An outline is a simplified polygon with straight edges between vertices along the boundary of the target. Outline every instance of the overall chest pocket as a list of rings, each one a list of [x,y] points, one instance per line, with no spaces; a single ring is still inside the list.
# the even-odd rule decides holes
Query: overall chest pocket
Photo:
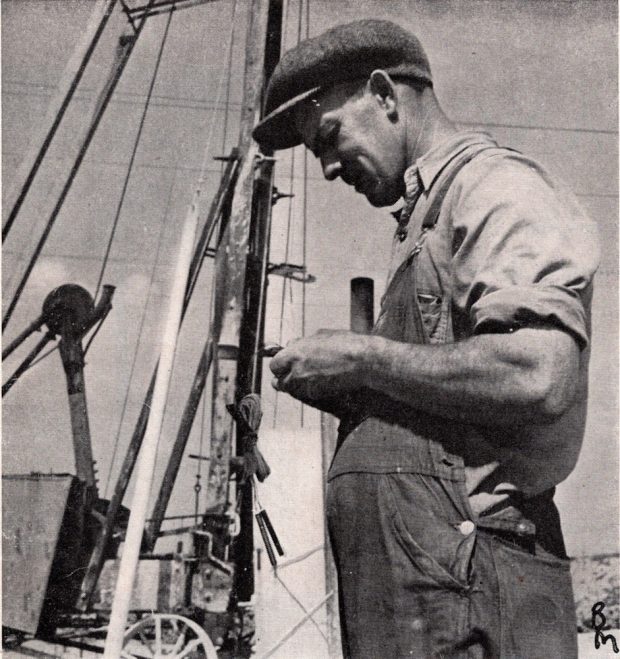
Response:
[[[416,291],[416,298],[426,335],[430,343],[444,343],[447,324],[447,299],[440,296],[432,292],[423,289]]]

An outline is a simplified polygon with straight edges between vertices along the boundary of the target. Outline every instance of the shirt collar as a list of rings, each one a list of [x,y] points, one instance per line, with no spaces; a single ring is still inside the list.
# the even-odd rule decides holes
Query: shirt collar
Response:
[[[404,173],[405,190],[405,201],[415,199],[423,190],[427,191],[432,185],[442,170],[456,155],[474,144],[487,143],[491,145],[497,145],[490,135],[484,132],[464,131],[452,135],[435,146],[418,159]]]

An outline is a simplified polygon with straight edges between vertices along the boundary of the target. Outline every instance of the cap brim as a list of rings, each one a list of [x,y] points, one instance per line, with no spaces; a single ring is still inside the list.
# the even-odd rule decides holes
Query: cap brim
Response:
[[[302,137],[296,129],[294,119],[294,110],[301,102],[316,94],[322,88],[318,86],[308,90],[281,105],[260,121],[254,129],[252,135],[262,148],[274,150],[280,150],[295,147],[303,142]]]

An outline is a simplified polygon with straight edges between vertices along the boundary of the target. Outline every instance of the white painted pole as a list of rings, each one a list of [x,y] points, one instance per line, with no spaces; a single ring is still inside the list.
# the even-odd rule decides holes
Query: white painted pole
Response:
[[[181,316],[186,285],[193,249],[198,219],[198,190],[195,195],[184,222],[178,258],[162,342],[159,364],[153,395],[150,414],[138,462],[135,488],[127,530],[119,570],[104,653],[104,659],[119,659],[121,655],[125,629],[146,519],[150,493],[154,472],[157,448],[172,369]]]

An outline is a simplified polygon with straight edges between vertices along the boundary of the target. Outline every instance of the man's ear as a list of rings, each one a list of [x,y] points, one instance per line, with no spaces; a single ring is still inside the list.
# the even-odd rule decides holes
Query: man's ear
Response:
[[[368,84],[368,88],[382,108],[384,108],[389,119],[396,120],[398,116],[397,107],[397,97],[395,85],[389,74],[382,70],[378,69],[372,72],[369,78]]]

